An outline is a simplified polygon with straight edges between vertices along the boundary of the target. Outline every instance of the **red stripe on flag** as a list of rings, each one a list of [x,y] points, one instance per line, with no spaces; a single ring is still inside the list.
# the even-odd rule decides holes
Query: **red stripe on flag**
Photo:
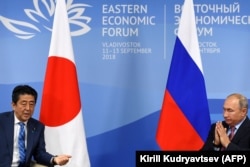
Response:
[[[40,119],[45,125],[50,126],[59,126],[64,124],[68,122],[74,118],[79,112],[81,107],[79,91],[77,78],[76,73],[76,68],[73,62],[65,58],[59,57],[50,56],[48,60],[47,71],[46,71],[42,101],[41,108],[41,112]]]
[[[162,150],[199,150],[203,144],[202,140],[185,116],[172,97],[168,91],[166,90],[161,114],[157,131],[157,136],[156,134],[157,141]]]

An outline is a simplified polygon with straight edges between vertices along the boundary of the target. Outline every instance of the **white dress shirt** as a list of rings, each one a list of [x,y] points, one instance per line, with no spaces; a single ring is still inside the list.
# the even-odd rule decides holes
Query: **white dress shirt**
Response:
[[[20,129],[20,125],[17,123],[21,122],[15,117],[17,116],[14,116],[15,121],[14,122],[14,133],[13,154],[12,164],[11,167],[18,167],[19,163],[19,155],[18,140],[19,133]],[[27,132],[26,134],[27,130],[27,126],[26,128],[27,122],[24,122],[25,126],[25,146],[27,146]]]

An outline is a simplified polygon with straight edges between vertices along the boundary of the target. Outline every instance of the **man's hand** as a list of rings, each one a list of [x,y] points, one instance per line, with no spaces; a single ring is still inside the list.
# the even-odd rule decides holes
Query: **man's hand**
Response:
[[[68,162],[71,157],[70,155],[59,155],[55,157],[54,158],[53,160],[56,165],[60,165],[61,166],[67,164],[65,163],[69,163]]]
[[[213,142],[215,142],[213,144],[217,146],[219,146],[221,144],[219,135],[217,130],[217,126],[218,122],[216,124],[214,135],[215,133],[215,137]]]
[[[220,142],[222,145],[222,146],[226,148],[230,142],[230,140],[228,136],[226,130],[227,132],[226,128],[223,127],[222,122],[217,122],[216,124],[216,128],[215,128],[217,133],[218,133],[219,138]]]

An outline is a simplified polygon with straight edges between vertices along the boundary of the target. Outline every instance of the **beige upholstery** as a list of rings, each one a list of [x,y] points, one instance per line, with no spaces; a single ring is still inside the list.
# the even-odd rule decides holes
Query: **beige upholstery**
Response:
[[[42,165],[35,162],[31,162],[31,163],[30,167],[48,167],[46,166]]]

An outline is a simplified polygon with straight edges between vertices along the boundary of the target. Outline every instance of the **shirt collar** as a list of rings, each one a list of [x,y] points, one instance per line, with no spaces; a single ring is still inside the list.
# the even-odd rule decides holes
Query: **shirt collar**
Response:
[[[17,118],[15,114],[14,115],[14,123],[17,124],[20,122],[21,122],[23,121],[21,121]],[[23,122],[25,125],[27,125],[27,122],[29,121],[27,121]]]
[[[239,128],[244,121],[245,121],[246,117],[243,119],[243,120],[236,125],[235,126],[236,129],[240,129]]]

